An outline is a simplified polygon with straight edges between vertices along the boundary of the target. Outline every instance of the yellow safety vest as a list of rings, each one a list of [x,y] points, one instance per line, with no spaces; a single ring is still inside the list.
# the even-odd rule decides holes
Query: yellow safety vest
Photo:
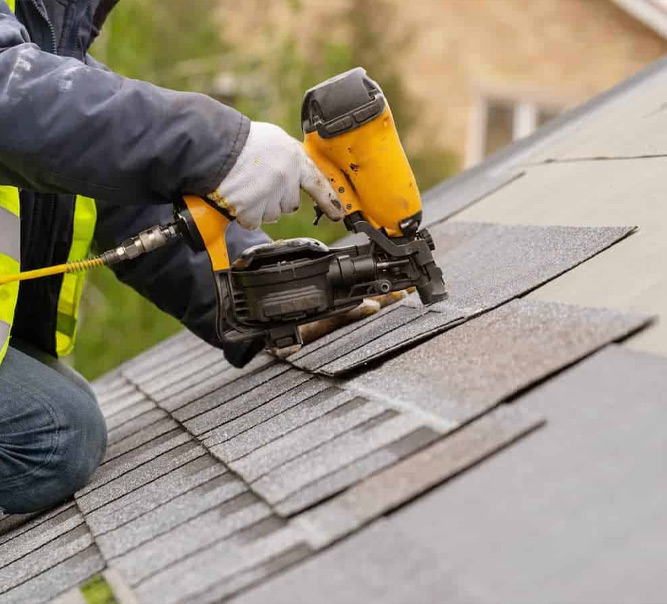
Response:
[[[0,274],[12,274],[20,271],[20,205],[18,189],[0,185]],[[69,354],[74,346],[79,307],[86,273],[64,274],[58,301],[56,335],[56,351],[59,356]],[[93,199],[78,196],[76,200],[73,226],[72,241],[68,256],[68,262],[85,258],[89,253],[96,222],[96,207]],[[0,363],[6,354],[18,296],[19,283],[0,286]],[[10,10],[15,11],[15,0],[6,0]]]

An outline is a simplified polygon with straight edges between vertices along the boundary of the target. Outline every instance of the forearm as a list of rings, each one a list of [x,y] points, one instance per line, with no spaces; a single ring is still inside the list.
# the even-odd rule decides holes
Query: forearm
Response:
[[[0,170],[0,183],[39,191],[77,193],[122,204],[164,203],[180,193],[206,195],[215,189],[233,165],[247,137],[250,122],[239,113],[203,95],[171,91],[134,80],[67,58],[44,53],[29,41],[26,31],[0,0]]]

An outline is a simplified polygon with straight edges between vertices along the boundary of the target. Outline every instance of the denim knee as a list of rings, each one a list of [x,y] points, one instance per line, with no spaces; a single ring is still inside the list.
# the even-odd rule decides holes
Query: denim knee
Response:
[[[20,378],[13,370],[13,361],[9,354],[2,366],[2,393],[0,397],[0,469],[0,508],[10,513],[27,513],[49,507],[64,501],[85,485],[99,465],[106,450],[107,439],[106,424],[94,396],[57,373],[39,376],[39,380],[30,379],[26,374],[33,366],[22,361]]]

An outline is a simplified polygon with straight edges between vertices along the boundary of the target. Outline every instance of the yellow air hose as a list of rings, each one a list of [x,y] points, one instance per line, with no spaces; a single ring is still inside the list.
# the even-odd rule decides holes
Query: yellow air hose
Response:
[[[62,264],[40,269],[22,272],[16,274],[0,275],[0,285],[4,285],[10,283],[35,279],[59,274],[80,272],[98,266],[104,266],[106,263],[102,255],[94,258]]]
[[[159,225],[140,233],[136,236],[123,242],[119,247],[92,258],[14,274],[0,275],[0,286],[15,282],[23,281],[67,273],[73,273],[87,270],[94,267],[109,266],[116,264],[122,261],[136,258],[146,253],[164,246],[172,240],[181,236],[181,232],[177,223],[164,226]]]

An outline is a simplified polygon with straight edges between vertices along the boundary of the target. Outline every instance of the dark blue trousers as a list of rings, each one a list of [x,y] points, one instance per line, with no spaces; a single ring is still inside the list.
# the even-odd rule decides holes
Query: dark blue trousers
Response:
[[[13,340],[0,369],[0,508],[8,513],[27,513],[47,508],[64,501],[85,485],[102,460],[107,446],[106,425],[91,388],[81,376],[56,359]]]

